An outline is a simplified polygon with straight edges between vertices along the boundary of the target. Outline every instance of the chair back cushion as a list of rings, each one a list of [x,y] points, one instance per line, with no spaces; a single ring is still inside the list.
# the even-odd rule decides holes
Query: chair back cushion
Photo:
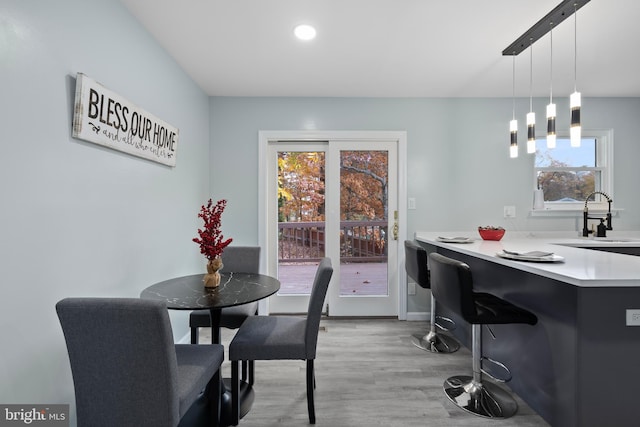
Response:
[[[221,257],[223,264],[223,271],[243,273],[259,273],[260,269],[260,246],[229,246],[225,248]]]
[[[66,341],[75,389],[77,418],[79,426],[177,426],[179,419],[177,380],[177,362],[170,321],[165,303],[158,301],[123,298],[66,298],[57,303],[56,308]]]
[[[405,248],[405,269],[408,276],[420,286],[423,288],[430,288],[430,283],[427,259],[427,251],[422,246],[411,240],[405,240],[404,244]]]
[[[331,258],[325,257],[321,261],[316,272],[309,301],[305,335],[307,359],[315,359],[318,334],[322,311],[328,287],[333,273]]]
[[[438,304],[441,304],[461,316],[469,322],[476,317],[476,310],[474,301],[473,284],[471,271],[468,265],[460,261],[449,258],[437,253],[429,253],[430,267],[431,291]]]

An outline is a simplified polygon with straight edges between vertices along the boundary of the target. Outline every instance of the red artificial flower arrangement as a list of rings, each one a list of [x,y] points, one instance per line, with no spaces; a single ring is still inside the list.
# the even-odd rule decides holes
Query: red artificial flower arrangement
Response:
[[[198,217],[203,219],[204,223],[204,229],[198,229],[199,238],[193,238],[192,241],[200,245],[200,251],[210,261],[216,259],[222,254],[224,249],[232,242],[232,238],[224,240],[223,236],[220,229],[221,223],[221,217],[227,202],[226,200],[219,200],[214,206],[210,198],[208,204],[202,206]]]

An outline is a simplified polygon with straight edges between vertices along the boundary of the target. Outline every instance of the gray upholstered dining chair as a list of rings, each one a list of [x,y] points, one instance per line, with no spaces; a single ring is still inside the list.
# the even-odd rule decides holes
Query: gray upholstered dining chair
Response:
[[[106,427],[140,426],[173,427],[180,425],[181,420],[198,421],[194,414],[206,416],[201,421],[210,425],[218,425],[220,413],[221,367],[224,357],[224,348],[220,345],[204,345],[174,344],[171,326],[166,306],[163,302],[129,298],[66,298],[56,303],[56,309],[65,337],[75,390],[77,421],[79,426]]]
[[[260,255],[260,246],[228,246],[224,251],[222,255],[223,268],[222,271],[242,273],[259,273]],[[221,309],[220,326],[230,329],[235,329],[239,328],[246,318],[257,314],[258,308],[258,302],[255,302]],[[211,327],[210,310],[195,310],[190,313],[189,324],[191,331],[191,344],[198,344],[198,329],[201,327]]]
[[[232,410],[231,421],[234,426],[239,423],[240,406],[239,395],[239,361],[272,360],[306,360],[307,403],[309,420],[311,424],[315,424],[314,390],[315,386],[314,363],[322,309],[327,291],[333,272],[330,258],[323,258],[320,263],[316,272],[309,301],[307,317],[281,316],[254,316],[247,319],[238,330],[229,347],[229,358],[232,362]]]

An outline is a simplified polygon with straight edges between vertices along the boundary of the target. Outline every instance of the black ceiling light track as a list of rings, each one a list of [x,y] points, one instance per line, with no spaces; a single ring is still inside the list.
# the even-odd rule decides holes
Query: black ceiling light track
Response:
[[[517,55],[541,38],[554,27],[556,27],[563,21],[591,0],[564,0],[548,14],[540,20],[522,35],[506,48],[502,52],[502,56]]]

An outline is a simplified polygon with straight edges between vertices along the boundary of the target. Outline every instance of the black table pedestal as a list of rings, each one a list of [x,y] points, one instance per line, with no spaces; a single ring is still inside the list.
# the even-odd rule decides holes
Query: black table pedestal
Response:
[[[231,390],[232,384],[230,378],[223,378],[223,394],[221,400],[221,426],[226,427],[231,425],[232,413],[232,403]],[[239,394],[240,400],[240,418],[242,419],[250,410],[253,404],[255,396],[253,388],[247,383],[243,381],[240,381],[240,390]]]
[[[210,403],[204,393],[203,393],[182,418],[178,426],[179,427],[226,427],[231,426],[232,417],[231,398],[231,379],[224,379],[222,384],[223,390],[220,405],[220,424],[215,424],[212,418]],[[240,381],[240,399],[241,403],[240,410],[240,418],[243,418],[250,410],[254,401],[254,392],[251,386],[245,382]]]
[[[232,398],[231,389],[232,387],[231,378],[223,378],[221,402],[221,420],[220,425],[223,427],[230,426],[232,417]],[[240,380],[240,390],[239,394],[240,404],[240,418],[243,418],[250,410],[254,402],[255,394],[250,384]],[[212,331],[212,343],[220,343],[221,339],[219,326],[213,326],[220,324],[220,319],[221,313],[219,309],[211,309]]]

